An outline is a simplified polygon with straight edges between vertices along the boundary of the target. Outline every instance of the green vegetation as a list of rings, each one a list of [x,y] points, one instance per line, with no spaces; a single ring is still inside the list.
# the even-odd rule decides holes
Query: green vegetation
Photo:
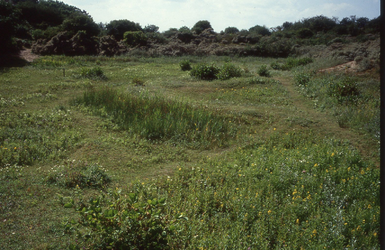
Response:
[[[265,77],[270,77],[271,75],[268,69],[267,70],[267,65],[261,65],[259,69],[258,70],[258,75]]]
[[[83,104],[86,106],[94,107],[94,112],[102,116],[111,116],[111,119],[123,129],[132,132],[150,140],[158,140],[171,139],[179,142],[186,142],[188,146],[189,144],[200,147],[211,147],[214,145],[221,146],[225,145],[228,138],[233,136],[234,130],[222,117],[217,117],[216,115],[201,108],[192,108],[187,104],[177,101],[165,100],[156,96],[150,96],[145,93],[138,95],[118,94],[118,92],[110,88],[104,88],[98,91],[86,91],[82,97],[72,101],[76,104]]]
[[[192,69],[191,64],[189,60],[183,60],[185,61],[181,61],[180,64],[179,64],[182,71],[188,71]]]
[[[198,34],[202,33],[205,30],[209,28],[212,28],[210,22],[206,20],[200,20],[202,21],[198,21],[192,28],[191,31],[196,32]]]
[[[191,69],[190,74],[192,76],[198,78],[196,79],[208,80],[212,80],[216,79],[223,80],[227,80],[234,77],[239,77],[243,74],[241,68],[234,65],[230,63],[226,63],[221,66],[223,67],[218,67],[213,63],[210,65],[206,63],[202,63],[197,65],[196,65]]]
[[[360,75],[316,72],[323,65],[333,65],[334,61],[322,59],[232,57],[168,57],[150,58],[126,56],[106,57],[84,56],[79,57],[45,56],[24,67],[0,69],[0,242],[2,249],[235,249],[311,249],[326,248],[379,249],[378,239],[380,214],[379,183],[379,81],[377,74],[365,72]],[[271,77],[258,77],[259,70],[267,65]],[[193,68],[190,72],[182,70],[181,61]],[[211,68],[212,82],[203,74]],[[285,64],[293,66],[285,70],[279,68]],[[195,69],[198,75],[189,75]]]

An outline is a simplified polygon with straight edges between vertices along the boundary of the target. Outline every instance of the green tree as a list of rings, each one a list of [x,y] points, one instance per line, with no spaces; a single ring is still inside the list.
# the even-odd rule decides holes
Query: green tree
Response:
[[[239,32],[239,30],[235,27],[227,27],[224,32],[226,34],[234,34]]]
[[[99,34],[100,30],[99,26],[95,23],[91,17],[82,13],[73,13],[73,14],[63,21],[62,28],[63,31],[68,31],[70,36],[75,35],[78,31],[82,30],[86,32],[87,36],[92,37],[92,36],[96,36]]]
[[[154,25],[148,25],[142,30],[146,33],[154,33],[158,32],[159,28],[158,26]]]
[[[141,31],[128,31],[124,33],[124,42],[131,46],[144,45],[146,45],[148,37]]]
[[[0,1],[0,52],[6,52],[12,50],[16,50],[16,46],[12,43],[16,30],[16,28],[19,22],[19,14],[20,14],[16,8],[11,4],[4,1]]]
[[[171,28],[168,30],[163,32],[163,35],[167,38],[169,38],[177,34],[178,33],[178,29],[176,28]]]
[[[178,31],[177,38],[186,43],[189,43],[194,37],[194,36],[191,30],[186,26],[182,26]]]
[[[136,23],[133,22],[126,19],[122,20],[114,20],[110,22],[110,23],[106,25],[107,33],[108,35],[112,35],[114,36],[116,40],[122,40],[125,32],[130,31],[142,31],[140,24]]]
[[[191,30],[194,32],[198,34],[202,33],[205,29],[212,28],[210,22],[206,20],[202,20],[200,21],[199,21],[195,24]]]
[[[270,35],[271,33],[267,27],[265,26],[264,26],[257,25],[249,29],[250,34],[251,33],[255,33],[263,36]]]

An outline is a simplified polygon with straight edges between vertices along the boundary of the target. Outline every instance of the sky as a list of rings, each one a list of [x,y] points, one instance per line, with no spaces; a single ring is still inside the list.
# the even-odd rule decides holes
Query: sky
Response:
[[[159,27],[159,31],[165,31],[171,28],[178,28],[185,26],[192,28],[194,24],[201,20],[208,20],[215,32],[223,31],[228,27],[235,27],[240,30],[244,29],[248,29],[257,25],[265,26],[269,28],[280,26],[286,21],[291,22],[299,21],[303,19],[321,15],[331,18],[336,16],[340,20],[345,17],[349,17],[353,15],[357,17],[366,17],[370,19],[377,18],[380,14],[380,0],[80,0],[63,0],[64,3],[75,6],[88,12],[92,17],[96,23],[108,23],[113,20],[117,20],[126,19],[140,24],[143,28],[148,25],[155,25]]]

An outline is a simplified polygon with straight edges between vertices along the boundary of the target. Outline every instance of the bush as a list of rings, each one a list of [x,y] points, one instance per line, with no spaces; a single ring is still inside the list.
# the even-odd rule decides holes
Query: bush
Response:
[[[296,85],[302,87],[300,86],[306,87],[307,85],[310,81],[311,75],[309,73],[299,72],[300,73],[296,73],[294,76],[295,83]]]
[[[179,64],[182,71],[188,71],[192,69],[191,65],[189,60],[183,60],[185,61],[181,61],[180,64]]]
[[[138,77],[136,77],[132,79],[132,83],[136,86],[143,86],[144,84],[144,80]]]
[[[270,77],[271,75],[267,68],[267,65],[262,65],[258,70],[258,72],[259,76]]]
[[[94,79],[102,79],[104,80],[108,78],[104,75],[104,73],[100,67],[95,67],[91,69],[86,68],[82,68],[81,73],[80,72],[81,77],[85,78]]]
[[[300,29],[297,33],[297,36],[300,38],[304,39],[306,38],[310,38],[314,35],[312,31],[311,30],[307,28],[302,28],[304,29]]]
[[[271,33],[267,27],[265,26],[264,26],[257,25],[249,29],[250,34],[251,33],[255,33],[263,36],[270,35]]]
[[[218,67],[213,64],[209,65],[204,63],[202,63],[193,67],[190,72],[190,75],[199,79],[206,80],[212,80],[217,79],[217,75],[219,72],[220,71]]]
[[[48,175],[46,179],[48,183],[55,184],[64,187],[73,188],[77,186],[81,188],[86,187],[103,188],[111,181],[110,177],[106,174],[106,170],[102,167],[98,165],[94,164],[88,165],[80,162],[75,164],[72,162],[68,165],[53,166],[52,170]]]
[[[209,28],[212,28],[210,22],[206,20],[200,21],[199,21],[195,24],[191,30],[194,32],[198,34],[202,33],[203,31]]]
[[[177,34],[177,38],[181,40],[182,42],[187,43],[191,42],[191,41],[194,37],[193,33],[192,32],[188,27],[184,26],[179,29]]]
[[[327,90],[328,95],[337,99],[339,103],[346,102],[354,101],[357,96],[359,95],[359,92],[357,84],[354,80],[349,78],[345,78],[345,79],[337,81],[331,82],[328,87],[328,92]]]
[[[124,42],[127,44],[131,46],[133,46],[142,45],[140,46],[146,45],[148,37],[141,31],[128,31],[124,33]]]
[[[64,31],[68,31],[68,34],[71,36],[75,35],[77,32],[82,30],[85,31],[88,37],[96,36],[99,34],[100,30],[99,26],[94,22],[92,18],[87,15],[78,13],[74,13],[64,20],[62,24],[62,30]]]
[[[126,20],[114,20],[110,22],[110,23],[106,25],[107,33],[109,35],[113,35],[117,41],[122,40],[124,37],[124,33],[128,31],[141,31],[142,29],[140,25],[141,24],[135,23],[134,22],[124,19]]]
[[[242,72],[241,68],[229,63],[227,63],[223,65],[217,75],[217,78],[220,80],[225,80],[229,79],[233,77],[240,77],[242,73]]]
[[[282,68],[280,64],[277,62],[272,62],[270,65],[270,67],[276,70],[280,70]]]
[[[75,249],[79,249],[83,247],[87,249],[169,249],[168,240],[169,235],[173,235],[175,227],[170,217],[166,216],[166,207],[165,198],[160,199],[145,197],[146,201],[139,199],[144,195],[137,192],[130,193],[126,196],[121,195],[119,189],[111,194],[112,199],[106,201],[101,198],[91,198],[87,206],[82,204],[76,208],[80,216],[80,219],[67,224],[66,230],[69,231],[73,230],[77,232],[78,241],[77,245],[70,246]],[[66,207],[72,207],[71,203]]]
[[[227,27],[224,32],[226,34],[235,34],[239,32],[239,29],[235,27]]]
[[[289,57],[288,59],[287,57],[285,64],[281,66],[281,69],[284,70],[289,70],[295,67],[302,66],[306,65],[313,62],[313,59],[308,57],[300,58],[293,58]]]

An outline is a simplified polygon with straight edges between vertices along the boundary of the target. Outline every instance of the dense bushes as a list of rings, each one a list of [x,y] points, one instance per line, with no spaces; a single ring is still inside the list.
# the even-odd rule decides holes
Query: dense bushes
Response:
[[[89,37],[96,36],[99,34],[100,30],[98,25],[94,22],[92,18],[84,14],[76,13],[74,13],[64,20],[62,26],[62,30],[68,32],[68,35],[72,36],[76,34],[79,31],[85,31],[87,36]]]
[[[13,36],[15,35],[16,31],[16,27],[19,22],[19,14],[20,14],[14,7],[14,6],[6,2],[2,1],[0,1],[0,28],[1,32],[0,39],[0,50],[1,52],[5,52],[10,50],[15,49],[16,46],[12,44],[13,42]]]
[[[144,45],[147,43],[147,36],[141,31],[128,31],[124,33],[124,42],[129,45],[131,46]]]
[[[213,79],[225,80],[229,79],[233,77],[240,77],[241,75],[241,69],[238,67],[232,64],[228,63],[225,64],[221,67],[217,67],[216,65],[212,64],[201,63],[193,67],[190,73],[190,75],[196,78],[204,80],[215,80]]]
[[[205,29],[212,28],[210,22],[206,20],[202,20],[200,21],[199,21],[195,24],[191,30],[194,32],[198,34],[202,33]]]
[[[153,250],[170,249],[167,238],[174,233],[174,222],[167,216],[165,198],[161,199],[146,197],[146,201],[139,197],[139,193],[130,193],[127,195],[122,196],[119,189],[109,195],[110,200],[107,201],[101,197],[97,198],[93,198],[86,204],[82,204],[76,208],[80,216],[79,220],[66,228],[67,231],[76,231],[79,239],[79,245],[72,244],[72,249],[81,249],[77,247],[85,247],[95,249],[155,249]],[[71,202],[66,207],[72,207]],[[88,232],[84,234],[84,229]]]
[[[217,79],[217,75],[219,72],[219,68],[213,64],[210,64],[202,63],[193,67],[191,71],[190,70],[190,75],[199,79],[206,80],[212,80]]]
[[[125,19],[126,20],[114,20],[110,22],[110,23],[106,25],[107,34],[109,35],[113,35],[117,41],[122,40],[124,37],[124,33],[128,31],[142,31],[140,24],[136,23],[133,22]]]

